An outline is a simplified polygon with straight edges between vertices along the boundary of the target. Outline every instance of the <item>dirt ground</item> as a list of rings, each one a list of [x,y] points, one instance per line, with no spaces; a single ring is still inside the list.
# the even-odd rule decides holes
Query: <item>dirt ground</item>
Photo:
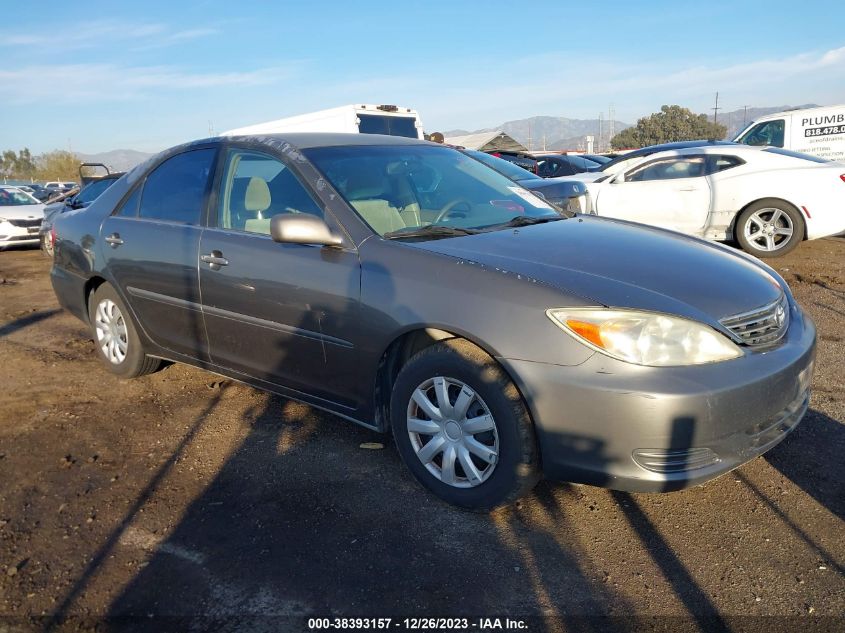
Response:
[[[414,484],[388,438],[303,406],[179,364],[135,381],[119,381],[99,366],[85,326],[58,308],[49,283],[49,262],[36,250],[9,250],[0,254],[0,631],[69,629],[216,630],[307,630],[307,617],[422,617],[447,616],[524,618],[530,630],[632,629],[632,614],[656,630],[845,630],[845,361],[845,238],[830,238],[808,243],[774,263],[818,326],[819,347],[811,410],[797,430],[772,452],[705,486],[670,494],[625,494],[596,488],[544,482],[519,505],[488,515],[469,514],[439,502]],[[384,450],[361,449],[364,442],[384,442]],[[551,616],[586,618],[562,622]]]

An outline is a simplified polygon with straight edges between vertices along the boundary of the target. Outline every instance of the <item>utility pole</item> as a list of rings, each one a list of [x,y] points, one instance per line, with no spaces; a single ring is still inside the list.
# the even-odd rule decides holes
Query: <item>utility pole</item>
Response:
[[[213,137],[214,135],[214,131],[213,122],[210,120],[208,120],[208,133],[209,137]]]
[[[609,106],[609,122],[608,141],[608,145],[612,139],[615,135],[615,109],[612,103]]]
[[[747,120],[747,113],[748,105],[744,105],[743,107],[744,111],[743,120],[743,128],[746,124]]]
[[[528,147],[528,151],[530,152],[532,148],[531,133],[531,124],[529,121],[528,126],[528,142],[527,140]]]
[[[600,112],[598,119],[598,150],[599,152],[603,151],[603,135],[602,137],[603,129],[603,112]]]
[[[717,92],[716,91],[715,104],[714,108],[712,108],[714,112],[714,117],[713,122],[716,123],[717,121],[717,116],[718,110],[722,109],[718,106],[719,98],[719,93]]]

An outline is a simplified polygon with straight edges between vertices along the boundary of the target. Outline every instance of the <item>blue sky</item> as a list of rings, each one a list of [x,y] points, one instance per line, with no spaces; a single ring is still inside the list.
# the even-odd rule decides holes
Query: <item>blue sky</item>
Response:
[[[28,147],[37,153],[58,148],[90,153],[121,148],[153,151],[208,134],[210,120],[215,131],[349,103],[392,103],[419,109],[426,130],[476,129],[534,115],[594,118],[614,104],[617,119],[631,123],[665,104],[678,104],[708,113],[718,89],[725,110],[753,106],[845,102],[845,39],[841,1],[638,2],[490,1],[303,2],[271,1],[140,2],[30,3],[1,0],[4,29],[0,44],[0,149]]]

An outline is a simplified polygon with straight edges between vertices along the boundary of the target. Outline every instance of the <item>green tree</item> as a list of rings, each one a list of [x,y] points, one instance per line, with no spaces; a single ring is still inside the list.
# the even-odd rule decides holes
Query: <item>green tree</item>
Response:
[[[36,175],[39,180],[46,180],[78,181],[80,160],[78,156],[70,152],[62,150],[55,150],[41,155],[37,159],[37,168]]]
[[[625,129],[611,139],[611,145],[613,149],[629,149],[670,142],[703,139],[723,139],[727,132],[726,126],[709,121],[705,114],[694,114],[691,110],[675,105],[663,105],[660,112],[639,119],[634,127]]]
[[[0,157],[0,176],[7,178],[26,179],[34,177],[36,172],[36,165],[29,149],[25,148],[16,153],[12,150],[5,150]]]

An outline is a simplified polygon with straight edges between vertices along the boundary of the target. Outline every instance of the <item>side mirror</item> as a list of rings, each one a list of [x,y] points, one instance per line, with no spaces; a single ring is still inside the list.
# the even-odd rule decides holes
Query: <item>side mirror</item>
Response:
[[[280,214],[272,216],[270,228],[272,238],[275,242],[329,246],[342,246],[342,238],[334,234],[324,220],[309,214],[297,213],[295,214]]]
[[[625,176],[624,172],[621,172],[614,176],[611,182],[614,184],[624,183],[625,181]]]

